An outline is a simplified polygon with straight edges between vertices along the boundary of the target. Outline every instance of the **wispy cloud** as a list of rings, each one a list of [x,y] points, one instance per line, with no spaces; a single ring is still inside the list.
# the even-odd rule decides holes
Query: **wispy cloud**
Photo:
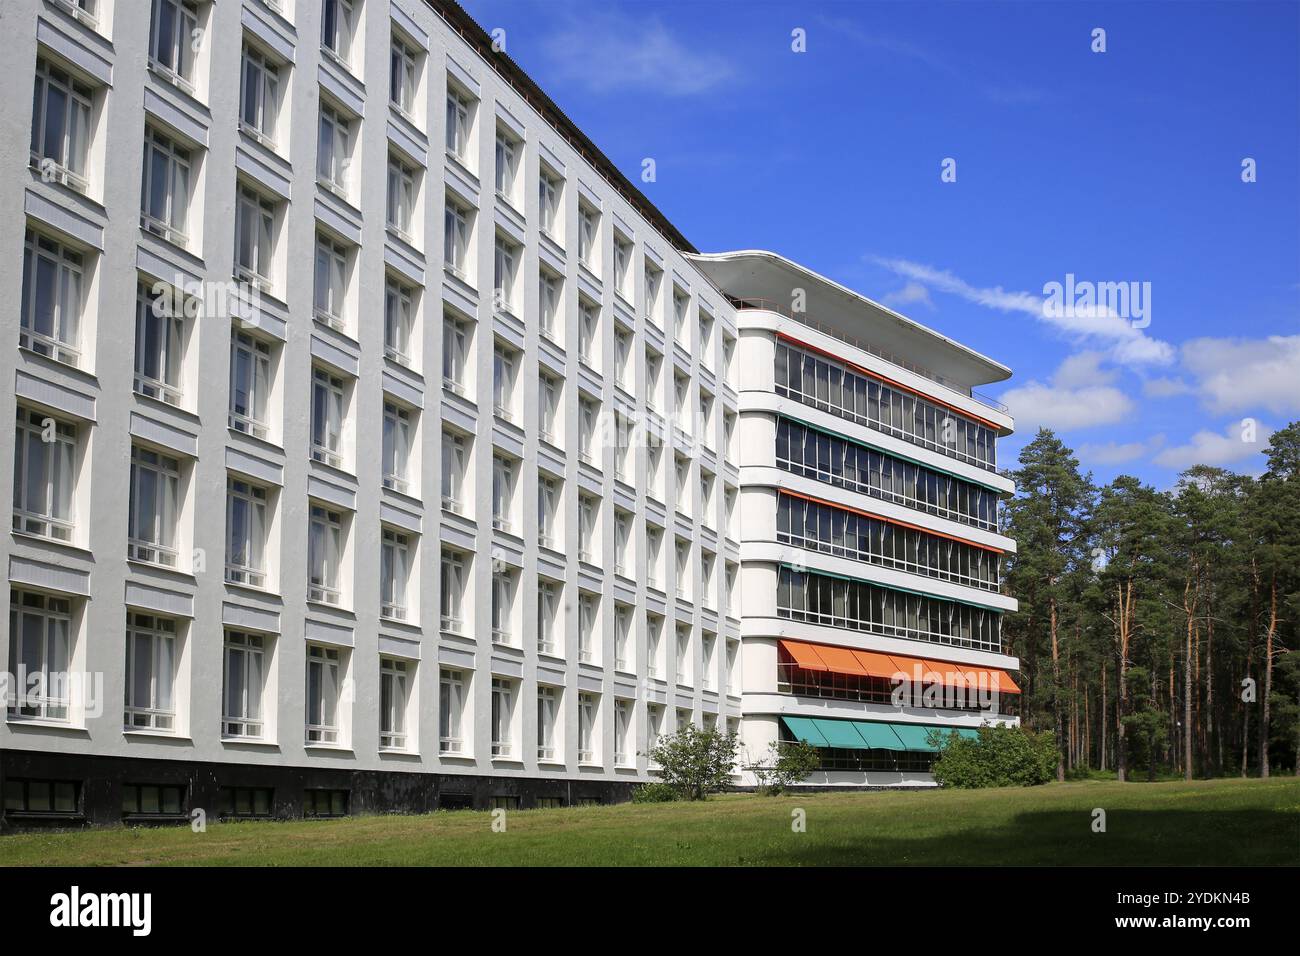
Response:
[[[934,305],[927,288],[919,282],[909,282],[901,289],[883,296],[883,303],[892,307],[904,307],[909,305],[922,304],[933,310]]]
[[[1248,430],[1243,423],[1230,423],[1221,434],[1208,430],[1197,431],[1188,443],[1167,448],[1152,458],[1155,464],[1181,471],[1196,464],[1219,466],[1236,465],[1253,458],[1253,462],[1243,470],[1257,475],[1265,469],[1265,462],[1261,453],[1268,445],[1273,429],[1262,423],[1255,424]]]
[[[1143,393],[1146,397],[1159,399],[1173,397],[1189,393],[1193,390],[1191,385],[1179,378],[1163,377],[1158,377],[1145,380],[1142,385]]]
[[[1017,424],[1018,431],[1031,432],[1039,427],[1046,427],[1059,431],[1089,428],[1123,421],[1132,414],[1134,406],[1130,398],[1112,383],[1115,373],[1100,367],[1101,355],[1095,352],[1084,352],[1067,358],[1054,373],[1050,382],[1031,381],[1003,393],[1001,399],[1009,406]]]
[[[1272,336],[1265,339],[1201,338],[1183,343],[1181,356],[1183,364],[1197,379],[1197,389],[1205,406],[1215,412],[1234,412],[1261,408],[1280,415],[1300,412],[1300,335]]]
[[[539,47],[548,60],[548,75],[563,82],[575,83],[598,95],[635,89],[681,97],[710,93],[735,81],[740,73],[735,62],[713,49],[688,45],[656,18],[638,11],[635,16],[609,10],[584,9],[581,18],[571,12],[553,31],[542,38]]]
[[[986,308],[1005,313],[1030,316],[1081,344],[1106,346],[1112,359],[1127,365],[1163,365],[1172,361],[1175,354],[1173,345],[1150,336],[1127,320],[1101,307],[1065,309],[1052,309],[1044,295],[1021,291],[1008,291],[1000,286],[980,287],[967,282],[950,271],[904,259],[871,256],[872,261],[902,277],[931,289],[954,295]]]
[[[1122,464],[1145,458],[1165,444],[1166,439],[1164,434],[1158,434],[1146,440],[1118,443],[1113,441],[1099,444],[1083,443],[1077,449],[1078,458],[1086,465],[1099,465],[1110,466]]]

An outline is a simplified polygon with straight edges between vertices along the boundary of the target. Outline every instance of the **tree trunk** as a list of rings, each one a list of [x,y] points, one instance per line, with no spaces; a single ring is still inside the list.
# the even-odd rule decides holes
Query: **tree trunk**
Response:
[[[1101,692],[1100,711],[1099,770],[1105,771],[1107,763],[1107,694],[1107,685],[1108,667],[1103,664],[1101,671]]]
[[[1277,592],[1276,571],[1271,575],[1269,624],[1266,633],[1264,660],[1265,681],[1263,691],[1263,703],[1260,730],[1260,770],[1261,778],[1269,778],[1270,693],[1271,695],[1273,645],[1277,624]]]
[[[1183,750],[1185,780],[1191,781],[1193,776],[1192,751],[1192,671],[1193,639],[1195,627],[1196,596],[1191,587],[1191,577],[1189,577],[1184,594],[1184,603],[1187,619],[1187,625],[1184,667],[1184,707]]]
[[[1050,614],[1049,627],[1051,644],[1053,675],[1053,705],[1056,743],[1058,755],[1056,777],[1058,782],[1063,782],[1065,778],[1065,767],[1062,752],[1065,742],[1060,698],[1061,690],[1058,630],[1058,612],[1056,599],[1054,594],[1049,603]]]
[[[1116,723],[1117,740],[1116,745],[1117,776],[1119,782],[1125,782],[1127,778],[1127,760],[1124,719],[1127,702],[1126,680],[1130,634],[1127,610],[1131,599],[1132,585],[1131,581],[1126,581],[1121,586],[1118,597],[1119,667],[1116,707],[1117,718]]]
[[[1206,730],[1206,742],[1204,760],[1208,776],[1213,777],[1218,775],[1220,768],[1220,760],[1213,755],[1213,748],[1219,736],[1215,723],[1215,716],[1213,692],[1213,598],[1207,607],[1206,656],[1205,678],[1206,688],[1205,718]]]

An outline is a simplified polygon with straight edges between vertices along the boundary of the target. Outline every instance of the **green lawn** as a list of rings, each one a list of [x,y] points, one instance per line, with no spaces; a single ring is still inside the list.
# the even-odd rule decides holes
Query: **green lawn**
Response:
[[[774,798],[734,794],[695,804],[632,805],[509,812],[506,833],[493,833],[487,812],[460,812],[401,817],[362,817],[331,821],[215,824],[199,835],[186,828],[124,828],[0,836],[0,864],[123,865],[215,864],[224,865],[592,865],[1079,864],[1300,865],[1300,779],[1277,778],[1152,784],[1082,781],[1025,789],[965,791],[833,793]],[[793,809],[806,810],[806,833],[791,832]],[[1106,809],[1106,833],[1092,831],[1093,808]]]

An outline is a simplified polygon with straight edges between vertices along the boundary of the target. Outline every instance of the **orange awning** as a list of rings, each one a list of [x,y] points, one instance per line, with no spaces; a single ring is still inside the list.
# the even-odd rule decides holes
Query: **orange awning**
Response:
[[[782,639],[780,645],[800,667],[807,670],[839,673],[857,676],[891,679],[900,672],[911,679],[919,666],[922,681],[933,681],[944,686],[976,688],[996,688],[999,693],[1021,693],[1020,689],[1006,671],[894,654],[890,654]]]

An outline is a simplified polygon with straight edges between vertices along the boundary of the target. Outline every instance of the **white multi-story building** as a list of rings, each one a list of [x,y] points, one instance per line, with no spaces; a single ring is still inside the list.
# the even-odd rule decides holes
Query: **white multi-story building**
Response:
[[[655,739],[687,723],[741,733],[748,762],[778,739],[804,738],[824,749],[823,784],[926,783],[928,745],[905,728],[975,725],[1007,711],[880,699],[881,663],[939,662],[966,679],[1015,669],[999,645],[998,613],[1015,606],[997,587],[996,497],[1011,488],[994,470],[993,442],[1011,420],[973,395],[972,386],[1007,377],[1007,369],[787,261],[763,252],[702,256],[454,2],[428,0],[17,0],[6,5],[4,122],[0,286],[7,292],[0,365],[14,419],[0,452],[13,455],[13,530],[3,543],[10,584],[5,716],[0,732],[5,822],[183,818],[193,809],[252,816],[612,801],[654,775],[645,755]]]

